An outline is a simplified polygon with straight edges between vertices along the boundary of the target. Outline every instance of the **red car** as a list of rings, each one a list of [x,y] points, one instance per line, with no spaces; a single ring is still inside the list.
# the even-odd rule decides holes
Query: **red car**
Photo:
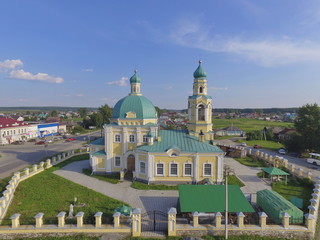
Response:
[[[45,141],[38,141],[40,142],[36,142],[35,145],[42,145],[46,144]]]
[[[66,139],[67,142],[74,141],[76,139],[74,138],[70,138]]]
[[[253,148],[258,149],[262,148],[261,147],[260,145],[254,145]]]

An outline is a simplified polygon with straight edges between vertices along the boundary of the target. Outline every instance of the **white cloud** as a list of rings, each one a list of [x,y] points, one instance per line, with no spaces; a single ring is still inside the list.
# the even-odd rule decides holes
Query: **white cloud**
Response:
[[[23,66],[23,62],[19,59],[12,60],[6,59],[8,60],[5,60],[1,62],[0,63],[0,70],[2,69],[6,70],[11,69],[16,69],[14,68]]]
[[[80,93],[75,95],[78,97],[84,97],[84,95]]]
[[[128,85],[127,80],[128,82],[128,77],[121,77],[121,79],[117,81],[115,81],[107,82],[108,85],[115,85],[122,86],[126,86]]]
[[[175,30],[174,28],[169,37],[175,44],[187,47],[196,48],[215,53],[224,53],[236,55],[263,66],[270,66],[285,65],[295,63],[320,61],[320,44],[311,42],[306,40],[298,41],[293,41],[289,36],[281,37],[276,40],[262,39],[264,40],[243,40],[243,37],[239,38],[235,37],[231,38],[211,34],[209,30],[203,25],[193,22],[188,21],[181,23]]]
[[[93,69],[88,69],[90,68],[86,69],[82,69],[83,72],[93,72]]]
[[[116,102],[117,100],[112,98],[108,98],[104,97],[105,98],[100,98],[100,100],[108,102]]]
[[[29,72],[27,72],[21,69],[22,70],[15,70],[11,71],[10,76],[10,78],[12,78],[26,80],[37,81],[51,83],[61,83],[63,82],[63,78],[59,77],[54,77],[49,75],[45,73],[39,73],[35,74],[35,75]]]

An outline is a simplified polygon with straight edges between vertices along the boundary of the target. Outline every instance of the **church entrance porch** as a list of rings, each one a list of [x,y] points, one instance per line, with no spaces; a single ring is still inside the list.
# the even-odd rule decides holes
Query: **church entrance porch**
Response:
[[[135,156],[131,154],[131,155],[128,156],[127,161],[127,172],[126,170],[124,178],[127,180],[132,181],[133,177],[133,171],[135,171]]]

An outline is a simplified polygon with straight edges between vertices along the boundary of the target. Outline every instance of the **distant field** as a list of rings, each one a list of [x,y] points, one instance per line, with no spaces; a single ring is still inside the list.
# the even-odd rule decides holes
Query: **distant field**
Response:
[[[262,120],[250,119],[240,118],[236,118],[238,119],[213,119],[213,128],[216,129],[221,129],[232,125],[237,127],[244,131],[248,132],[249,131],[260,130],[265,127],[276,127],[289,128],[293,128],[293,123],[281,122],[274,122]]]

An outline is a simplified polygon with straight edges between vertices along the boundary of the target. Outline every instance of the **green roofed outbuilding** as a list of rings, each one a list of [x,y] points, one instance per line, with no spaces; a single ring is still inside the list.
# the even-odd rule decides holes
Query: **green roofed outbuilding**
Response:
[[[186,213],[189,212],[204,212],[208,213],[217,212],[225,212],[225,185],[178,185],[179,194],[180,212]],[[234,185],[228,185],[229,202],[228,206],[229,212],[233,213],[242,212],[255,212],[254,210],[238,186]]]
[[[265,189],[257,192],[257,203],[270,218],[277,224],[281,224],[283,214],[286,213],[290,215],[290,223],[303,223],[303,211],[299,209],[294,205],[279,194],[277,192]]]

